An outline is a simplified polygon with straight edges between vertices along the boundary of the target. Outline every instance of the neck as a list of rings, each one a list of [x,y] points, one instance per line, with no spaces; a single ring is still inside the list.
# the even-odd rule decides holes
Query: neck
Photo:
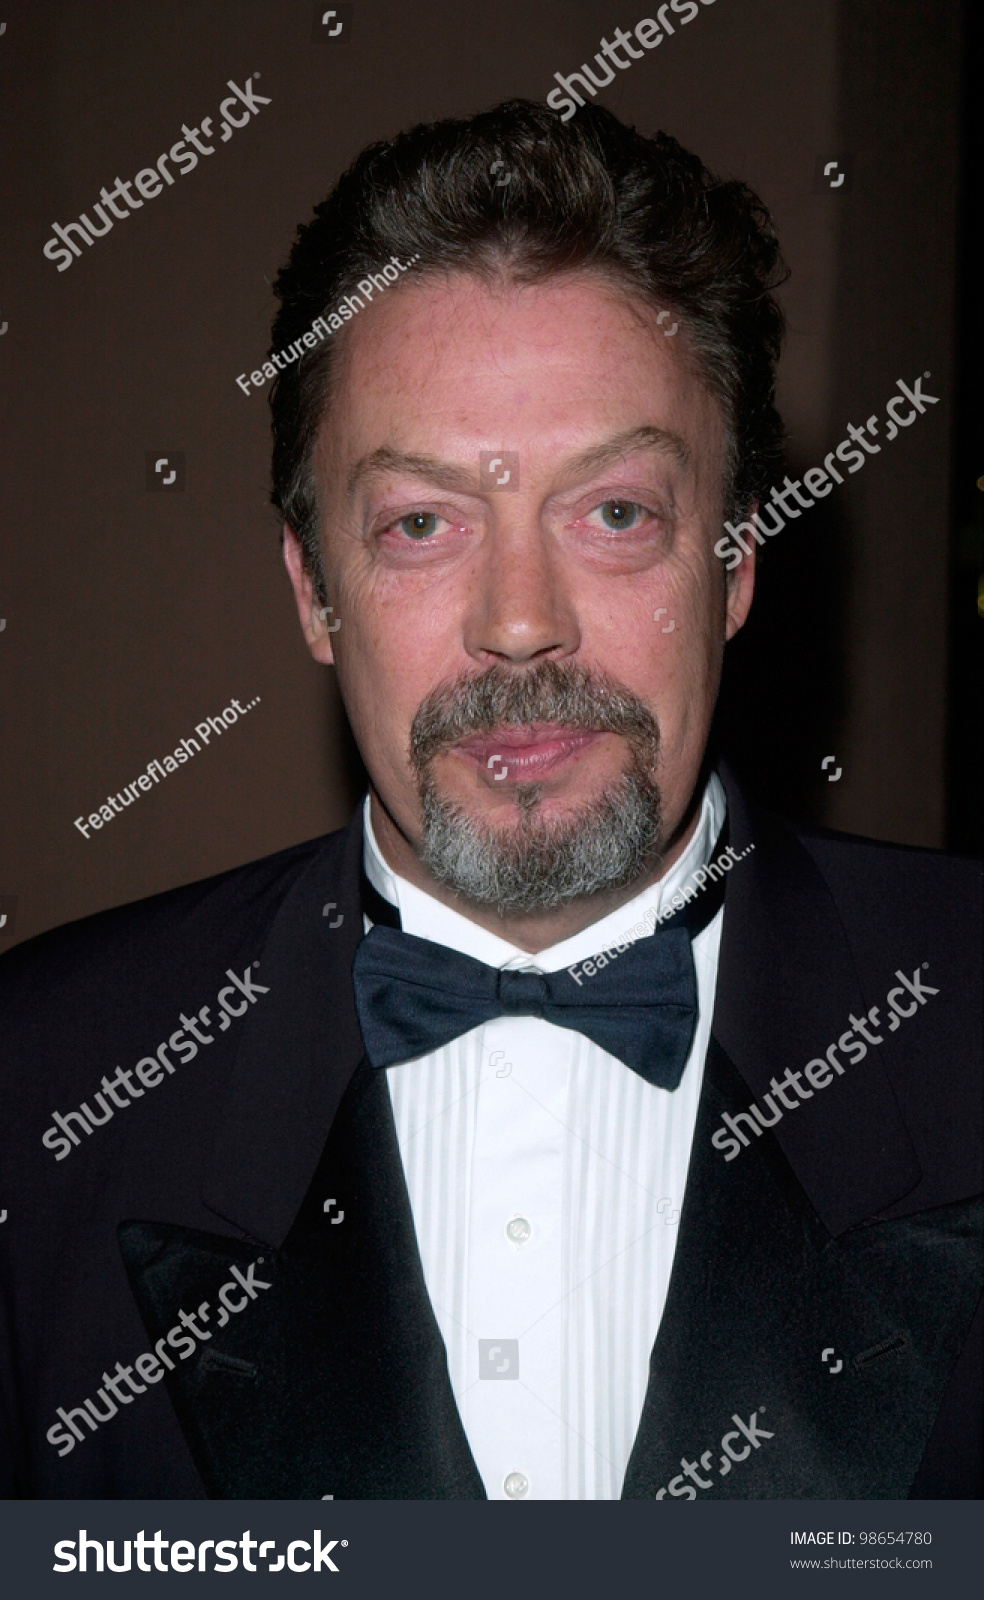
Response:
[[[662,851],[631,883],[617,889],[596,893],[556,909],[501,916],[490,907],[475,904],[439,882],[421,862],[414,846],[385,808],[375,790],[370,787],[370,812],[375,840],[389,870],[483,928],[531,955],[573,936],[615,910],[664,876],[683,852],[693,836],[699,815],[701,791],[696,792]]]

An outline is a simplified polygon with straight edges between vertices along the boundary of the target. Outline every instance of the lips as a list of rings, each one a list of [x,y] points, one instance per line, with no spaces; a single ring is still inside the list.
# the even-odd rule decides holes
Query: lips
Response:
[[[469,737],[454,747],[455,752],[488,774],[490,782],[506,784],[540,781],[563,766],[576,760],[605,735],[600,730],[576,729],[550,724],[525,727],[507,727]]]

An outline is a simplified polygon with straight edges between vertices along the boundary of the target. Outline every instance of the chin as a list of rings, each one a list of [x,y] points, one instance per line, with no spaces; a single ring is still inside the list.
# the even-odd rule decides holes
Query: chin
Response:
[[[544,798],[540,784],[515,784],[506,806],[499,805],[491,815],[476,806],[465,807],[427,781],[421,791],[423,825],[420,858],[437,880],[477,906],[494,909],[502,916],[552,910],[633,883],[659,855],[663,833],[659,791],[652,779],[629,772],[586,800]]]

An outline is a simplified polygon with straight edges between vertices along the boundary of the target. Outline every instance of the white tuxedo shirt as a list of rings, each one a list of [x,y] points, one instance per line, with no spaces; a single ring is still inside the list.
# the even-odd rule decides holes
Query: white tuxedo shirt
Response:
[[[491,1499],[618,1499],[646,1393],[649,1363],[668,1289],[713,1010],[723,909],[693,941],[700,1015],[680,1086],[673,1092],[654,1087],[582,1034],[534,1017],[502,1017],[473,1029],[437,1051],[386,1070],[427,1290],[446,1346],[451,1384],[472,1453]],[[697,867],[705,866],[725,820],[726,802],[720,779],[710,776],[696,828],[683,854],[655,885],[578,934],[531,957],[391,872],[374,838],[366,800],[364,862],[369,882],[400,911],[404,931],[448,946],[495,967],[551,972],[588,959],[666,903]]]

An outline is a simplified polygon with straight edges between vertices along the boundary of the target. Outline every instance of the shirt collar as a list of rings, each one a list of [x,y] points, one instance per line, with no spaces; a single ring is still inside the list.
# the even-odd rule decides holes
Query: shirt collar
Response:
[[[726,801],[723,786],[716,773],[712,773],[706,784],[694,833],[681,855],[661,878],[641,891],[637,896],[576,934],[533,955],[518,948],[394,873],[384,861],[372,828],[368,795],[364,805],[364,868],[370,884],[399,911],[404,932],[448,946],[496,968],[516,968],[552,972],[584,960],[622,937],[636,937],[635,926],[643,921],[647,937],[652,925],[644,920],[646,910],[660,911],[696,869],[705,865],[726,817]]]

